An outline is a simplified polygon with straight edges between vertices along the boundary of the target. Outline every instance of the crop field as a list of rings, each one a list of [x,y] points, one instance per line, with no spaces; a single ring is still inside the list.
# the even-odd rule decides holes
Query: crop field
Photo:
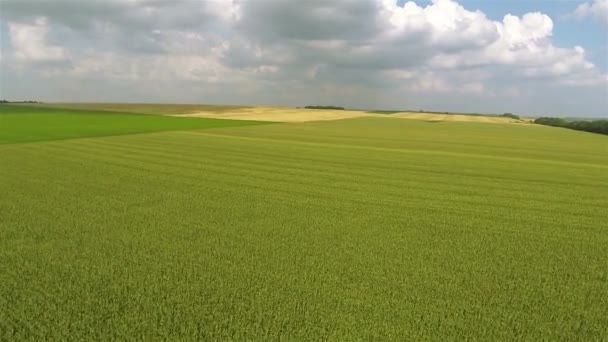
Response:
[[[138,115],[116,112],[108,113],[100,111],[45,108],[39,108],[27,106],[0,105],[0,144],[21,142],[55,140],[84,137],[130,134],[170,130],[210,128],[215,127],[249,125],[262,123],[253,121],[236,121],[205,119],[179,119],[166,116]]]
[[[166,104],[145,104],[69,103],[55,103],[51,104],[29,104],[22,107],[35,107],[47,109],[64,109],[90,111],[101,111],[146,114],[152,114],[193,118],[201,118],[222,119],[269,122],[297,122],[320,121],[336,120],[369,116],[378,116],[363,111],[353,110],[327,110],[281,107],[264,107],[201,105],[189,104],[182,105]]]
[[[178,114],[178,116],[187,117],[218,118],[216,119],[249,120],[277,122],[295,122],[326,121],[348,119],[370,116],[378,116],[361,111],[349,110],[333,110],[315,109],[293,108],[269,107],[252,107],[226,111],[219,111],[211,110],[201,111],[184,114]]]
[[[470,122],[493,123],[503,124],[510,123],[523,123],[531,120],[528,119],[520,120],[505,117],[494,116],[474,115],[452,114],[431,113],[409,112],[401,112],[390,115],[394,118],[434,121],[455,121]]]
[[[391,119],[382,114],[334,121],[279,123],[107,113],[93,111],[4,106],[0,118],[0,340],[441,340],[552,340],[581,341],[606,340],[608,328],[608,137],[547,126]]]
[[[32,106],[45,108],[66,109],[92,111],[104,111],[128,113],[151,114],[185,117],[207,118],[272,122],[297,122],[326,121],[367,117],[398,119],[410,119],[436,122],[453,121],[493,123],[503,124],[508,123],[530,123],[531,119],[523,118],[519,120],[494,115],[423,112],[391,111],[338,110],[284,107],[232,106],[181,104],[183,105],[165,104],[83,103],[53,103],[51,104],[37,104]]]
[[[204,111],[219,113],[243,110],[250,108],[246,106],[220,105],[183,104],[155,104],[133,103],[41,103],[39,104],[28,104],[23,106],[43,108],[48,109],[52,108],[57,109],[69,109],[85,111],[104,111],[130,113],[166,115],[174,115],[192,113]]]

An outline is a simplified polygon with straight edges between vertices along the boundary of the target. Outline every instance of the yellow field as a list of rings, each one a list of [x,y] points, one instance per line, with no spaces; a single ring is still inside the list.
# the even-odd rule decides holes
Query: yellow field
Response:
[[[409,112],[402,112],[389,115],[387,117],[393,118],[432,121],[453,121],[470,122],[493,123],[505,124],[508,123],[524,123],[529,121],[526,119],[517,120],[512,118],[475,115],[451,114],[431,113]]]
[[[264,107],[250,107],[232,110],[222,111],[199,111],[183,114],[173,114],[176,116],[215,118],[226,119],[263,121],[282,122],[299,122],[336,120],[369,116],[379,116],[381,115],[371,114],[361,111],[337,110],[303,109],[296,108]]]
[[[326,121],[364,117],[374,117],[392,119],[407,119],[427,121],[452,121],[508,124],[517,123],[530,123],[531,119],[524,118],[517,120],[505,117],[476,115],[454,114],[427,112],[400,112],[389,114],[382,114],[357,110],[329,110],[286,107],[264,107],[188,104],[168,104],[104,103],[44,103],[32,105],[45,107],[87,110],[98,110],[118,112],[164,115],[184,117],[193,117],[280,122],[297,122]]]
[[[327,110],[272,107],[247,107],[220,111],[210,110],[198,111],[181,114],[171,114],[176,116],[199,117],[244,120],[283,122],[300,122],[336,120],[370,116],[382,118],[399,119],[408,119],[428,121],[449,121],[472,122],[501,124],[524,123],[530,122],[526,119],[518,120],[505,117],[474,115],[412,112],[404,112],[386,115],[387,114],[375,114],[363,111],[343,110]]]

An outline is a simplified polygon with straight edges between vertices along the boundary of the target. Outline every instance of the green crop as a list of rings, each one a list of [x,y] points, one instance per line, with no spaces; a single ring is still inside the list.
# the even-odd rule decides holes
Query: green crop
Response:
[[[155,115],[139,115],[131,113],[123,113],[98,111],[48,108],[39,108],[32,106],[0,105],[0,144],[11,143],[102,136],[129,134],[173,130],[182,130],[260,124],[261,122],[190,118],[183,118]]]
[[[603,340],[608,332],[608,137],[542,126],[447,122],[437,123],[381,118],[365,118],[329,122],[223,127],[203,130],[170,120],[155,128],[179,127],[179,131],[20,143],[19,131],[0,129],[0,244],[0,339],[5,340],[276,340]],[[150,122],[119,115],[103,118],[112,122],[102,134],[145,132]],[[10,127],[29,127],[36,132],[43,131],[40,121],[14,118]],[[57,138],[45,133],[36,137]],[[70,121],[60,114],[57,120]]]
[[[53,109],[66,109],[90,111],[103,111],[128,113],[149,114],[165,115],[178,114],[183,114],[202,111],[213,112],[220,112],[235,111],[251,108],[246,106],[222,105],[179,104],[163,104],[111,103],[42,103],[40,104],[30,104],[18,105],[25,107],[38,107],[46,110]]]

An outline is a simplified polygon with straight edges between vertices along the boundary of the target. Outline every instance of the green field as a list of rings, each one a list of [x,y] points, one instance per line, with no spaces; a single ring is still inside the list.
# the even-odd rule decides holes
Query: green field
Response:
[[[4,110],[0,122],[0,340],[279,340],[550,340],[581,341],[606,340],[608,330],[608,137],[545,126],[402,120],[369,117],[337,121],[251,125],[247,122],[74,112],[66,113],[32,109]]]
[[[51,108],[39,108],[34,106],[0,105],[0,144],[39,141],[57,140],[75,138],[118,135],[164,131],[198,129],[232,126],[263,124],[259,122],[209,119],[179,118],[157,115],[138,115],[131,113],[98,111]]]
[[[161,114],[165,115],[172,114],[181,114],[200,111],[210,111],[217,112],[236,111],[251,108],[246,106],[222,105],[181,104],[156,104],[134,103],[41,103],[39,104],[27,104],[22,106],[45,108],[46,109],[52,108],[57,109],[72,109],[86,111],[103,111],[146,114]]]

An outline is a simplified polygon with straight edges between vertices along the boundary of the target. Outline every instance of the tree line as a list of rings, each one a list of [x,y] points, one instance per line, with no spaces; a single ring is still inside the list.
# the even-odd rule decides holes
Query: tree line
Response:
[[[543,125],[566,128],[576,130],[608,135],[608,120],[604,119],[598,120],[586,120],[572,121],[559,118],[545,117],[535,119],[534,123]]]
[[[1,101],[0,99],[0,103],[42,103],[38,101],[25,100],[27,101],[10,101],[3,99]]]
[[[519,116],[512,113],[505,113],[500,115],[501,117],[512,118],[510,119],[520,120],[520,117]]]
[[[336,106],[320,106],[314,105],[316,106],[306,106],[303,108],[310,109],[318,109],[335,110],[342,110],[346,109],[344,107]]]

